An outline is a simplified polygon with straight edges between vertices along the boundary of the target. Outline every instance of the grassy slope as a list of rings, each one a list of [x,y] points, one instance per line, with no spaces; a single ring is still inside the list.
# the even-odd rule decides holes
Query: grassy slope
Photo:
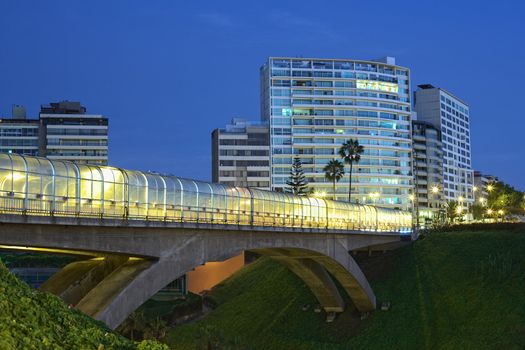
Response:
[[[369,276],[378,301],[390,300],[393,308],[387,312],[376,311],[368,320],[360,322],[347,310],[333,324],[326,324],[322,316],[311,311],[303,312],[300,307],[306,303],[315,303],[315,299],[298,278],[276,263],[263,259],[242,270],[217,288],[211,293],[220,306],[214,312],[200,322],[179,327],[170,332],[167,341],[177,349],[193,349],[199,334],[213,333],[228,341],[255,349],[495,349],[525,349],[525,232],[456,232],[432,235],[412,245],[362,263],[365,274]]]
[[[108,330],[103,323],[94,320],[80,312],[69,309],[60,299],[55,296],[32,289],[9,272],[5,266],[0,261],[0,350],[21,349],[98,349],[100,344],[106,345],[106,349],[161,349],[158,344],[146,342],[141,344],[135,343]]]

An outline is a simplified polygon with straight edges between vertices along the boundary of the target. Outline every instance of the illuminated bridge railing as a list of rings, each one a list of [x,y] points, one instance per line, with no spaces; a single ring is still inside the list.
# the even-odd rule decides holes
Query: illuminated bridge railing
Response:
[[[176,177],[110,167],[76,164],[71,162],[11,154],[0,154],[0,212],[28,215],[90,217],[136,220],[147,220],[173,222],[188,222],[283,227],[400,232],[411,232],[411,213],[403,211],[288,194],[228,186],[184,179]]]

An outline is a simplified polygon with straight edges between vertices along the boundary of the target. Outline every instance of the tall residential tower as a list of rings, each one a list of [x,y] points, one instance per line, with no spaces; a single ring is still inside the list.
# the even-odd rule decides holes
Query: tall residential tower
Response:
[[[409,195],[412,189],[411,138],[410,134],[411,112],[409,69],[396,65],[394,58],[388,57],[375,61],[279,57],[271,57],[261,68],[261,117],[270,127],[270,144],[271,188],[277,190],[285,188],[294,154],[300,156],[309,184],[317,191],[332,192],[331,185],[324,177],[323,167],[332,159],[339,159],[338,150],[342,143],[349,139],[357,139],[365,150],[360,162],[353,167],[353,199],[360,202],[405,209],[411,206]],[[348,191],[348,174],[336,186],[337,199],[346,200]]]
[[[443,192],[446,201],[456,201],[466,208],[473,203],[473,172],[471,162],[470,117],[468,104],[444,89],[435,87],[429,84],[418,85],[419,89],[415,93],[415,108],[418,120],[428,122],[434,125],[441,131],[443,148],[443,185],[439,190]]]

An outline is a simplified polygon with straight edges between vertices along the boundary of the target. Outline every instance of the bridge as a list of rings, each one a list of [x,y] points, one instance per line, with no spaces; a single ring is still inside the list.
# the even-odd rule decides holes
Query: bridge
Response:
[[[360,312],[371,312],[376,306],[374,292],[350,253],[362,250],[386,250],[400,242],[401,237],[411,233],[412,220],[410,212],[281,193],[227,186],[179,178],[174,176],[97,166],[11,154],[0,154],[0,248],[27,251],[44,251],[87,256],[88,259],[71,263],[49,279],[40,289],[56,294],[85,313],[115,328],[132,312],[167,284],[206,262],[222,261],[245,251],[253,251],[279,261],[302,279],[328,313],[343,312],[345,304],[334,280],[338,282]]]

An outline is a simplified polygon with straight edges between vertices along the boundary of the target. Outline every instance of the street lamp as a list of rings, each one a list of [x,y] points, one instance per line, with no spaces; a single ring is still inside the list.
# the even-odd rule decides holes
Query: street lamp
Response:
[[[439,191],[439,187],[435,186],[432,186],[431,190],[433,194],[437,194]]]

